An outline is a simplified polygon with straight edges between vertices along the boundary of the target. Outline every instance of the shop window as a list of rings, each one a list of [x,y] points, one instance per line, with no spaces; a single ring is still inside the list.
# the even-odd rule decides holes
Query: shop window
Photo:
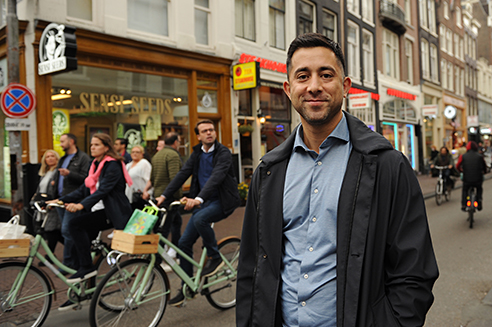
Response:
[[[127,0],[128,24],[128,28],[131,29],[165,36],[169,36],[168,23],[168,1],[156,0],[149,0],[145,1],[137,0]]]
[[[255,0],[235,0],[235,30],[236,36],[244,38],[250,40],[255,41]]]
[[[270,34],[269,38],[270,46],[281,49],[285,49],[285,0],[269,0],[269,21],[270,25],[269,28]]]
[[[158,139],[163,137],[167,132],[174,131],[180,134],[182,141],[181,155],[185,160],[190,152],[189,112],[188,103],[188,82],[186,78],[176,78],[84,66],[80,66],[84,71],[83,76],[74,72],[59,74],[52,76],[53,142],[55,150],[63,154],[59,144],[59,137],[64,133],[70,132],[77,136],[77,144],[82,151],[90,154],[89,147],[91,137],[94,133],[101,132],[107,133],[114,139],[120,137],[126,138],[129,142],[129,148],[135,145],[141,145],[146,148],[146,152],[150,155],[154,154]]]
[[[383,106],[383,117],[386,118],[403,120],[415,122],[416,120],[416,112],[412,105],[405,100],[401,99],[398,99],[386,102]]]
[[[238,115],[241,116],[252,116],[252,93],[250,89],[248,90],[242,90],[237,92],[239,99],[239,104]]]
[[[93,12],[92,14],[93,6],[93,1],[91,0],[67,0],[67,16],[84,20],[91,21],[93,20]]]
[[[216,114],[218,113],[217,100],[217,91],[213,90],[209,90],[199,89],[197,90],[198,104],[198,112],[201,113]]]

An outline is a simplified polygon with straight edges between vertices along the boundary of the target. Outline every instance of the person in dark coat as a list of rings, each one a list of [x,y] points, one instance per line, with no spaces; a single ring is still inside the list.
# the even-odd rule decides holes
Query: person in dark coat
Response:
[[[438,270],[430,236],[423,197],[416,177],[405,155],[395,150],[384,137],[371,131],[363,122],[341,110],[343,100],[351,86],[351,79],[345,76],[344,56],[339,45],[321,34],[310,33],[298,36],[289,47],[287,63],[288,78],[283,87],[301,117],[301,123],[286,141],[263,157],[253,176],[246,207],[242,233],[236,297],[236,322],[238,327],[255,326],[336,326],[340,327],[395,326],[422,326],[433,300],[432,287],[438,276]]]
[[[77,272],[66,280],[73,283],[93,277],[98,273],[93,265],[90,251],[92,239],[96,237],[98,232],[112,227],[122,230],[126,225],[131,215],[132,211],[128,198],[125,194],[126,184],[131,186],[132,182],[123,162],[123,158],[116,153],[112,146],[112,141],[109,135],[101,133],[95,133],[91,141],[91,155],[95,158],[90,166],[88,175],[83,185],[73,192],[53,201],[64,201],[67,213],[72,216],[69,221],[69,231],[74,241],[73,257],[78,259],[79,267]],[[72,308],[76,305],[69,300],[61,306],[61,310],[67,310]]]
[[[473,140],[467,143],[467,152],[459,157],[456,167],[459,171],[463,173],[462,201],[461,208],[462,211],[466,211],[466,205],[468,192],[471,187],[475,187],[477,190],[477,210],[482,210],[483,176],[487,171],[486,164],[483,155],[478,152],[479,148]]]
[[[185,210],[193,210],[193,213],[179,241],[179,248],[189,256],[193,258],[193,245],[200,236],[210,258],[202,271],[201,277],[213,276],[224,264],[219,252],[214,232],[210,224],[226,218],[239,206],[240,202],[236,179],[233,168],[232,154],[228,148],[217,141],[215,127],[212,120],[203,120],[198,122],[195,128],[195,132],[200,143],[193,147],[193,152],[188,160],[162,193],[156,200],[160,206],[166,199],[170,199],[189,177],[192,176],[190,188],[188,197],[183,197],[180,201],[185,203]],[[173,306],[179,306],[186,300],[181,289],[177,295],[170,300],[169,304]],[[186,260],[181,259],[180,264],[183,269],[189,276],[193,276],[193,265]]]

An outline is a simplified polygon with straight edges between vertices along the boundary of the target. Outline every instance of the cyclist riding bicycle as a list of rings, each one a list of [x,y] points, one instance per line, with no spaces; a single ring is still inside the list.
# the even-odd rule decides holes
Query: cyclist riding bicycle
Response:
[[[451,173],[454,166],[454,160],[452,156],[447,148],[443,146],[440,150],[440,151],[439,155],[437,155],[430,167],[432,169],[436,166],[446,166],[449,168],[444,170],[443,169],[444,186],[444,190],[446,190],[448,185],[449,185],[451,189],[454,188],[454,182],[451,178]]]
[[[478,145],[474,141],[470,141],[467,145],[467,152],[458,158],[457,169],[463,173],[463,178],[462,199],[461,210],[466,212],[466,204],[468,192],[471,187],[475,187],[477,190],[477,201],[478,203],[477,210],[482,210],[482,196],[483,190],[482,186],[483,180],[483,176],[486,172],[486,164],[483,156],[478,153]]]

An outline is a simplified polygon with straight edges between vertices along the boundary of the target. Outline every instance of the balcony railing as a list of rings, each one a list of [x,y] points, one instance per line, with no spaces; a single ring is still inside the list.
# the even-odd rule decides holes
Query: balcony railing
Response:
[[[405,33],[406,29],[405,14],[403,10],[399,5],[388,0],[380,0],[380,11],[379,15],[384,24],[387,25],[396,32],[400,34]]]

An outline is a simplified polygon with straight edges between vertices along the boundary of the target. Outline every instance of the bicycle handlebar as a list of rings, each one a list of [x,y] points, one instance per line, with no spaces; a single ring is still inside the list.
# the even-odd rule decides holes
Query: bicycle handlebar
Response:
[[[167,209],[163,207],[161,208],[156,205],[153,201],[149,199],[148,201],[150,205],[156,209],[158,211],[166,213]],[[184,204],[179,201],[173,201],[169,206],[169,208],[176,206],[183,205],[181,204]]]
[[[41,203],[45,204],[45,202],[43,201],[36,201],[38,202],[34,202],[34,205],[37,211],[38,211],[41,213],[47,213],[47,209],[51,207],[58,207],[63,208],[65,207],[63,202],[59,201],[56,203],[52,203],[46,204],[46,209],[43,209],[40,205]]]
[[[434,168],[440,170],[449,169],[449,166],[434,166]]]

